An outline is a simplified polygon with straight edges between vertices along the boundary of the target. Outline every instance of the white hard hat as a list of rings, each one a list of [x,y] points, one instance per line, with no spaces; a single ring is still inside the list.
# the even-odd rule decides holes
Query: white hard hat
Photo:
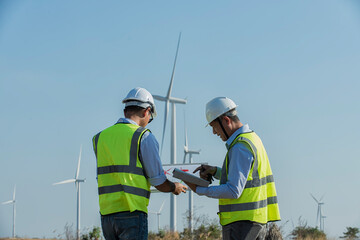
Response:
[[[135,87],[137,88],[132,89],[123,100],[122,103],[124,103],[125,107],[130,106],[137,106],[139,107],[146,108],[150,107],[154,118],[157,114],[155,105],[153,97],[149,91],[148,92],[145,88]]]
[[[209,124],[214,120],[223,114],[231,110],[236,108],[237,106],[232,100],[226,97],[217,97],[213,99],[206,104],[206,118]]]

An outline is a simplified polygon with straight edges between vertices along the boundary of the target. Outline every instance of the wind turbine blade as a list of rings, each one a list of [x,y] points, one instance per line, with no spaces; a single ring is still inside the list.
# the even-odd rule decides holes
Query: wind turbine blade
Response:
[[[8,204],[15,202],[12,200],[8,200],[10,201],[2,202],[2,204],[5,204],[3,205]]]
[[[183,164],[184,164],[186,160],[186,157],[187,153],[185,149],[184,153]]]
[[[166,101],[167,99],[167,98],[157,95],[152,95],[154,99],[161,101]]]
[[[162,153],[163,147],[164,145],[164,141],[166,126],[167,119],[169,110],[169,101],[166,101],[165,106],[164,122],[163,130],[162,141],[161,145],[161,149],[160,156]]]
[[[188,152],[192,154],[200,154],[200,150],[197,151],[193,150],[189,150]]]
[[[164,206],[164,204],[166,200],[167,199],[165,199],[162,204],[160,208],[158,213],[162,213],[161,212]]]
[[[320,202],[310,193],[310,194],[314,200],[318,203]]]
[[[16,189],[16,184],[14,187],[13,197],[13,201],[15,201]]]
[[[320,203],[325,195],[324,193],[323,195],[320,199],[319,201]]]
[[[82,152],[82,144],[80,147],[80,151],[79,156],[77,169],[75,177],[75,179],[78,179],[80,168],[80,164]]]
[[[76,179],[70,179],[66,180],[59,182],[53,184],[53,185],[57,185],[62,184],[71,183],[76,181]]]
[[[171,97],[168,98],[171,103],[186,104],[187,102],[187,100],[179,98]]]
[[[175,71],[176,64],[178,53],[179,47],[181,36],[181,32],[180,32],[178,40],[177,48],[174,62],[172,74],[171,79],[170,85],[168,90],[167,97],[168,98],[170,97],[173,84],[174,75]]]

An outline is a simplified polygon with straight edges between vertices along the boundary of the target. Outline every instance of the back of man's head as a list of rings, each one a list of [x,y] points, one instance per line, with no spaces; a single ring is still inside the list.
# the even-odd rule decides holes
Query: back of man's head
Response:
[[[137,106],[129,106],[125,107],[124,111],[125,117],[127,117],[133,115],[139,115],[144,109],[144,108]]]

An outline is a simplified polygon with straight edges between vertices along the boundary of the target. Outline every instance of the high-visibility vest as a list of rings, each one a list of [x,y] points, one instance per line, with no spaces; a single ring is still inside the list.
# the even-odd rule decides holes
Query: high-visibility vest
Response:
[[[243,144],[252,152],[254,159],[243,191],[238,199],[219,199],[219,215],[221,225],[226,225],[233,222],[245,220],[261,223],[266,223],[270,221],[275,221],[280,220],[280,216],[276,192],[274,180],[267,154],[260,138],[254,132],[244,133],[236,137],[229,147],[222,170],[222,174],[220,184],[226,184],[228,173],[228,169],[230,161],[241,161],[241,159],[229,159],[228,154],[231,148],[236,144]]]
[[[93,137],[93,144],[94,150],[97,160],[97,175],[100,211],[101,215],[105,215],[118,212],[128,211],[132,212],[136,210],[147,213],[147,207],[149,203],[150,193],[150,185],[148,181],[144,170],[139,158],[139,147],[141,138],[144,133],[149,130],[133,124],[119,123],[104,130]]]

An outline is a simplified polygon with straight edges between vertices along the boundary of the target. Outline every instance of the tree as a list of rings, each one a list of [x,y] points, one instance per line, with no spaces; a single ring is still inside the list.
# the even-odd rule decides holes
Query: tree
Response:
[[[353,227],[346,227],[347,231],[343,233],[345,235],[339,238],[344,238],[348,240],[353,240],[357,238],[359,238],[359,236],[357,235],[359,232],[360,231],[359,228]]]

